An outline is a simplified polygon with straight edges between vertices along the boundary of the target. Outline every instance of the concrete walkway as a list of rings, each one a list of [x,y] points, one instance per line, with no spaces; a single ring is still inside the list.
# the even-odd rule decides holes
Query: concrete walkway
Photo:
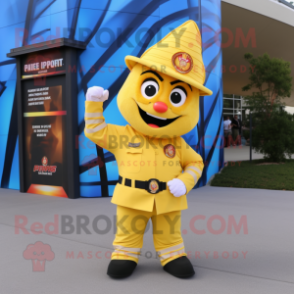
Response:
[[[250,148],[249,146],[245,146],[241,145],[243,146],[232,146],[228,148],[224,148],[224,155],[225,161],[246,161],[250,160]],[[256,152],[255,152],[253,148],[252,153],[252,159],[255,160],[259,159],[263,159],[263,154]],[[294,155],[293,153],[291,158],[294,159]],[[286,158],[288,158],[287,155]]]
[[[248,146],[232,146],[228,148],[224,148],[224,155],[225,161],[245,161],[250,160],[250,147]],[[252,159],[255,160],[259,159],[263,159],[263,154],[258,153],[253,150],[252,151]]]
[[[22,194],[17,191],[0,189],[0,220],[1,240],[0,263],[0,294],[44,294],[107,293],[148,294],[152,293],[245,294],[277,293],[294,294],[294,196],[294,192],[246,189],[220,188],[206,186],[190,193],[188,197],[189,209],[183,212],[182,227],[186,250],[195,268],[197,276],[189,280],[181,280],[173,277],[164,272],[156,258],[150,228],[144,237],[144,245],[139,264],[133,276],[128,279],[120,281],[111,280],[106,274],[114,233],[113,218],[115,214],[115,205],[111,204],[109,198],[72,200],[31,194]],[[43,266],[25,258],[23,254],[28,258],[32,258],[43,251],[47,259],[43,272],[38,272]],[[80,215],[89,220],[88,233],[78,231],[76,224]],[[64,229],[71,229],[60,224],[64,218],[72,221],[72,232],[65,233]],[[50,245],[42,248],[27,248],[29,244],[34,244],[38,241]],[[16,222],[21,223],[26,222],[21,231],[15,228]],[[99,220],[98,226],[94,225],[96,216],[104,218]],[[56,231],[50,222],[54,222],[55,215]],[[42,232],[37,235],[33,230]],[[107,226],[105,219],[109,222]]]

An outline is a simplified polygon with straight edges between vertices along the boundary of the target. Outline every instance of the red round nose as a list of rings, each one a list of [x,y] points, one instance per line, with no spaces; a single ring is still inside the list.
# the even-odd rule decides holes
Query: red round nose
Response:
[[[163,102],[155,102],[153,105],[153,107],[156,112],[163,113],[167,111],[168,110],[168,106]]]

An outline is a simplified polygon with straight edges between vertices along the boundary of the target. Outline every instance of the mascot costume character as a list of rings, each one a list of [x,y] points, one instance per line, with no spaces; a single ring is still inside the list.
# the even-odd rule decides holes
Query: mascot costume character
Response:
[[[126,56],[125,61],[130,72],[117,97],[118,108],[129,125],[121,126],[106,123],[103,114],[103,102],[108,99],[109,92],[100,87],[95,86],[88,89],[86,94],[85,111],[85,134],[90,140],[114,154],[118,164],[119,174],[119,181],[115,188],[111,202],[117,205],[117,230],[113,244],[114,248],[107,273],[110,277],[118,279],[130,276],[136,267],[143,243],[143,237],[146,226],[151,217],[153,227],[153,237],[154,245],[163,269],[170,274],[179,278],[189,278],[195,274],[193,267],[186,255],[181,232],[181,211],[187,209],[187,202],[186,195],[195,185],[201,176],[204,165],[202,159],[180,136],[189,132],[197,125],[199,117],[199,97],[213,94],[210,90],[203,86],[205,79],[205,70],[202,57],[202,51],[200,31],[195,21],[189,20],[175,30],[183,32],[181,35],[172,31],[159,42],[145,51],[141,57]]]

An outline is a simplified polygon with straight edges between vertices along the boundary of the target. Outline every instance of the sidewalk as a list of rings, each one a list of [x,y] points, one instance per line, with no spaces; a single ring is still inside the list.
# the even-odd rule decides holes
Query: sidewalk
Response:
[[[231,146],[228,148],[224,148],[224,157],[226,162],[231,161],[249,161],[250,159],[250,147],[248,146]],[[253,148],[252,150],[252,160],[263,159],[263,154],[255,152]],[[292,159],[294,159],[294,154],[292,154]]]
[[[144,245],[138,266],[132,277],[122,281],[111,280],[106,274],[107,267],[114,237],[113,218],[115,214],[115,205],[111,204],[109,198],[72,200],[32,194],[22,194],[17,191],[0,189],[0,228],[1,232],[0,273],[0,293],[7,294],[48,294],[105,293],[148,294],[153,293],[244,294],[277,293],[290,294],[294,293],[294,226],[294,197],[293,192],[246,189],[220,188],[206,186],[191,192],[188,197],[189,209],[182,212],[182,224],[183,236],[186,248],[196,272],[196,277],[189,280],[181,280],[173,277],[164,272],[156,258],[150,228],[144,237]],[[29,244],[35,244],[37,240],[49,245],[55,255],[54,260],[46,261],[44,272],[34,272],[32,260],[25,260],[23,253]],[[89,234],[77,230],[76,223],[79,215],[89,219]],[[72,218],[73,233],[62,232],[61,220],[63,215]],[[23,219],[27,218],[26,233],[15,229],[15,219],[17,215]],[[106,220],[100,220],[97,227],[105,233],[95,233],[93,222],[98,215],[110,220],[110,226],[107,230]],[[54,215],[57,215],[58,234],[48,234],[48,223],[54,221]],[[35,228],[47,227],[47,233],[33,234],[30,228],[35,221]],[[194,218],[200,215],[206,219]]]
[[[248,146],[232,146],[228,148],[224,148],[224,155],[225,161],[245,161],[250,160],[250,147]],[[263,154],[258,153],[253,150],[252,151],[252,159],[254,160],[259,159],[263,159]]]

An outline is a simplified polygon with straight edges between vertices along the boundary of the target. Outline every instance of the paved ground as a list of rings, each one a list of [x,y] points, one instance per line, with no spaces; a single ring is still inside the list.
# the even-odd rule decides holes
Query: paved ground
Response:
[[[248,146],[232,146],[228,148],[224,148],[225,160],[226,161],[245,161],[250,160],[250,147]],[[263,158],[263,154],[258,153],[253,150],[252,153],[252,159],[254,160]]]
[[[183,212],[182,226],[185,245],[197,274],[195,278],[186,281],[174,278],[163,271],[155,255],[150,230],[145,234],[143,251],[137,270],[131,278],[121,281],[113,281],[106,274],[109,255],[112,249],[111,244],[114,236],[112,220],[115,214],[115,206],[110,203],[110,199],[79,199],[73,200],[30,194],[22,194],[17,191],[0,189],[0,230],[1,234],[0,269],[0,294],[33,294],[114,293],[146,294],[155,293],[187,293],[250,294],[273,293],[294,294],[294,213],[294,192],[245,189],[219,188],[206,186],[188,194],[189,209]],[[52,261],[46,260],[44,273],[33,271],[32,260],[26,260],[22,255],[29,244],[34,244],[38,241],[49,244],[55,255]],[[111,228],[104,234],[97,234],[92,225],[94,218],[100,215],[109,218]],[[58,223],[57,234],[49,234],[48,230],[38,235],[34,234],[30,228],[34,222],[39,222],[35,226],[41,228],[54,221],[54,214]],[[90,221],[88,227],[90,234],[77,232],[76,223],[79,215],[88,217]],[[72,217],[74,231],[68,234],[62,231],[61,219],[66,216]],[[15,228],[15,221],[17,216],[27,220],[26,233]],[[193,217],[203,215],[206,220],[197,220],[193,227]],[[98,224],[99,230],[104,230],[106,226],[102,219]],[[233,223],[240,224],[241,219],[240,231],[236,234]],[[193,228],[204,230],[203,234],[197,234]],[[210,226],[211,217],[219,218],[213,221]],[[46,257],[50,258],[45,248]],[[223,227],[220,226],[220,219],[223,223]],[[49,229],[54,230],[52,225]]]
[[[225,161],[245,161],[250,160],[250,148],[251,147],[242,145],[243,146],[232,146],[228,148],[224,148]],[[255,152],[253,148],[252,153],[252,159],[255,160],[259,159],[263,159],[263,154]],[[294,159],[294,154],[292,154],[292,159]]]

